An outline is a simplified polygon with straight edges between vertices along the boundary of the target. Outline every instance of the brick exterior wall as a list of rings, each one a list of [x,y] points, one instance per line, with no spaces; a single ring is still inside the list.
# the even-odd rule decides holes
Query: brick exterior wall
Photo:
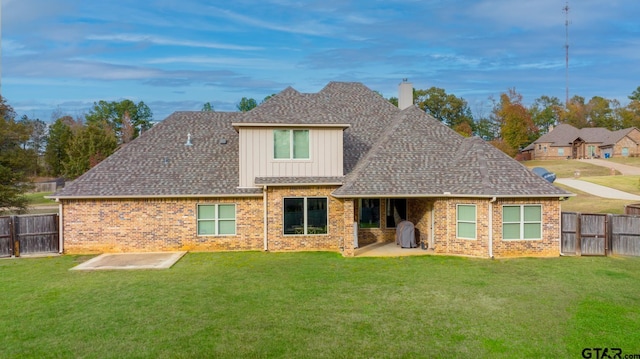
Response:
[[[263,197],[246,198],[217,198],[97,200],[62,200],[63,209],[64,253],[87,253],[149,251],[211,251],[264,250]],[[433,215],[433,248],[435,253],[489,257],[489,230],[493,232],[493,256],[498,257],[542,256],[559,256],[560,220],[560,203],[557,199],[513,200],[499,199],[491,205],[489,199],[443,198],[407,199],[408,219],[415,224],[420,240],[429,245],[431,235],[431,223]],[[290,251],[321,250],[341,252],[346,256],[353,256],[353,224],[356,219],[358,201],[353,199],[337,199],[329,195],[336,187],[269,187],[267,192],[268,212],[268,250],[273,251]],[[283,235],[283,200],[288,197],[326,197],[328,201],[328,233],[317,235]],[[543,216],[542,240],[502,240],[502,208],[503,204],[541,204]],[[206,236],[197,236],[197,204],[232,203],[236,205],[236,235]],[[456,204],[476,204],[477,224],[477,239],[461,239],[456,236]],[[359,229],[358,237],[361,247],[363,237],[372,242],[395,242],[395,229]],[[489,210],[493,208],[493,228],[489,229]],[[381,216],[381,227],[386,226],[385,216]],[[386,204],[381,198],[381,208]]]
[[[623,157],[622,151],[624,147],[628,149],[628,157],[636,157],[640,155],[640,134],[637,130],[633,130],[630,134],[619,141],[613,146],[613,157]]]
[[[420,240],[433,249],[435,253],[461,255],[480,257],[489,257],[489,232],[492,231],[493,239],[493,256],[498,258],[503,257],[519,257],[526,256],[539,257],[558,256],[560,252],[559,244],[560,232],[560,203],[558,199],[536,199],[532,200],[502,199],[491,204],[489,199],[483,198],[416,198],[408,200],[408,220],[414,223],[419,233]],[[543,219],[542,230],[542,240],[502,240],[502,206],[506,205],[538,204],[542,206]],[[476,205],[476,239],[469,239],[457,238],[456,228],[457,224],[456,207],[460,204]],[[359,229],[359,242],[362,246],[363,234],[368,242],[393,242],[395,238],[395,229]],[[489,228],[489,213],[492,207],[493,228]],[[431,231],[431,219],[433,211],[433,243],[430,243]],[[381,219],[381,225],[384,225],[384,219]]]
[[[62,200],[62,211],[64,235],[64,253],[91,253],[145,251],[210,251],[259,250],[263,249],[263,222],[262,197],[257,198],[237,198],[141,199],[111,200]],[[232,203],[236,205],[236,235],[212,236],[197,236],[197,204]]]
[[[269,250],[278,251],[322,250],[333,251],[339,251],[343,246],[345,233],[344,207],[343,200],[335,198],[329,194],[338,187],[268,187],[267,198],[268,206],[268,228]],[[308,235],[284,235],[283,230],[283,217],[284,197],[324,197],[328,199],[328,234]]]
[[[561,207],[559,199],[534,199],[524,200],[498,200],[493,206],[493,230],[494,234],[493,239],[494,248],[493,253],[495,257],[523,257],[527,256],[544,257],[554,257],[560,255],[561,219]],[[540,204],[542,207],[542,240],[502,240],[502,205],[515,205],[530,204]]]
[[[551,143],[541,143],[539,144],[534,144],[534,148],[531,152],[532,160],[542,160],[563,159],[572,158],[572,146],[554,147],[553,148]],[[563,153],[561,155],[559,150],[562,149]],[[580,154],[580,148],[579,151]]]

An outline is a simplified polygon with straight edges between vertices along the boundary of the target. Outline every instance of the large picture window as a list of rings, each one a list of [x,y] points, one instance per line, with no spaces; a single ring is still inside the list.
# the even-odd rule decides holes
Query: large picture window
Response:
[[[274,159],[309,159],[309,130],[273,130],[274,138]]]
[[[236,235],[236,217],[235,204],[208,204],[206,205],[198,205],[197,210],[197,231],[198,235]]]
[[[542,223],[542,216],[541,205],[505,205],[503,208],[503,239],[508,240],[537,239],[541,239]]]
[[[456,228],[457,232],[457,238],[472,239],[476,239],[476,222],[477,216],[476,209],[476,205],[468,205],[459,204],[457,207],[457,224]]]
[[[359,209],[359,228],[380,228],[380,199],[361,199]]]
[[[304,197],[300,198],[284,198],[284,235],[304,235],[327,234],[328,222],[328,202],[327,198],[321,197]]]

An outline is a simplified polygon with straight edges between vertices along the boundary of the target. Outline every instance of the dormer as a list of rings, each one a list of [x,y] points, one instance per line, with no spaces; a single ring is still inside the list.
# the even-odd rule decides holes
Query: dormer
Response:
[[[255,187],[255,177],[291,177],[302,178],[319,177],[343,177],[343,131],[350,126],[346,124],[307,124],[267,123],[233,123],[239,134],[239,187]]]

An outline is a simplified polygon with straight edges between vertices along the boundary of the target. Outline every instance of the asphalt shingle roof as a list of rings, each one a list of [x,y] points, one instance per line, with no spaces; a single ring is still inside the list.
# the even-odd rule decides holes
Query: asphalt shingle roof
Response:
[[[176,112],[130,143],[122,148],[55,194],[56,197],[161,196],[182,196],[245,195],[260,194],[262,189],[238,189],[238,165],[238,134],[230,124],[241,115],[237,113],[204,112]],[[185,146],[188,134],[191,134],[191,146]],[[226,145],[219,142],[223,139],[227,140]]]
[[[366,155],[353,172],[348,175],[343,186],[334,191],[334,195],[341,197],[378,196],[530,196],[565,196],[569,193],[558,188],[534,174],[519,163],[479,138],[464,138],[443,124],[413,105],[395,117],[394,123],[376,143],[374,148]]]
[[[317,94],[302,94],[289,87],[251,111],[244,113],[198,112],[176,112],[144,134],[121,149],[54,195],[61,198],[104,197],[222,196],[261,195],[262,188],[239,188],[239,136],[231,123],[320,124],[346,124],[350,126],[344,130],[344,177],[319,178],[291,177],[257,178],[255,183],[277,185],[293,183],[302,184],[344,184],[333,192],[337,196],[442,196],[445,192],[463,196],[562,196],[568,193],[550,184],[498,150],[478,138],[466,139],[414,106],[402,111],[360,83],[331,82]],[[184,146],[190,133],[192,146]]]

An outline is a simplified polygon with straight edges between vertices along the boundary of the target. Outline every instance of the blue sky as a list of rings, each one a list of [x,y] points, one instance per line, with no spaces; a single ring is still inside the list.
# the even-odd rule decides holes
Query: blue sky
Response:
[[[237,102],[244,96],[260,100],[289,86],[303,92],[318,92],[328,81],[358,81],[388,97],[397,95],[397,84],[406,77],[418,88],[438,87],[467,100],[476,115],[486,114],[491,110],[487,99],[515,86],[527,105],[543,94],[565,100],[565,33],[564,0],[515,1],[511,0],[448,1],[440,0],[409,0],[307,1],[273,0],[250,1],[152,0],[145,1],[123,0],[95,1],[69,0],[0,0],[2,4],[2,94],[19,114],[50,121],[53,112],[78,116],[87,112],[95,101],[128,99],[145,102],[153,111],[155,120],[160,120],[176,110],[200,110],[205,102],[211,102],[217,111],[233,111]],[[640,84],[640,6],[636,0],[570,0],[570,96],[601,96],[627,104],[627,98]]]

